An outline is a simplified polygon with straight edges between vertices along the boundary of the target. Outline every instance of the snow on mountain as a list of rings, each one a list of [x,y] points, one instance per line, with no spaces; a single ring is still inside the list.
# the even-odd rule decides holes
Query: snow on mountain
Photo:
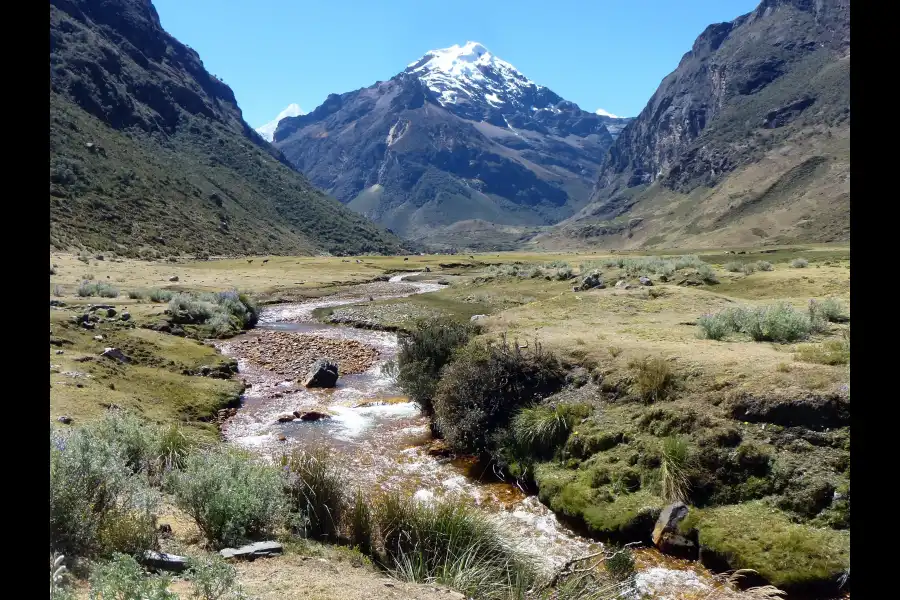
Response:
[[[304,113],[298,104],[292,103],[277,115],[275,119],[264,125],[256,128],[256,131],[267,141],[271,143],[273,141],[274,133],[277,128],[279,121],[287,117],[294,117],[302,115]]]
[[[612,118],[622,118],[607,111],[601,108],[598,108],[595,112],[595,114]]]
[[[464,46],[454,45],[448,48],[432,50],[416,61],[408,65],[406,72],[416,75],[432,91],[437,94],[439,103],[444,106],[461,102],[479,103],[485,101],[498,108],[509,103],[519,104],[528,91],[534,92],[543,89],[518,71],[514,66],[491,53],[487,48],[478,42],[468,41]]]

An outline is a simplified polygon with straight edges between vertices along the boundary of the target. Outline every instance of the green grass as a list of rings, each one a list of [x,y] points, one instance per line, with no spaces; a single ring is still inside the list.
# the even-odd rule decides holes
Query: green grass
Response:
[[[728,559],[733,568],[754,569],[775,586],[784,588],[799,587],[836,581],[843,571],[849,567],[849,532],[823,529],[792,523],[784,514],[762,502],[750,502],[739,505],[724,506],[711,509],[693,510],[683,525],[685,530],[695,526],[701,545]]]
[[[818,344],[806,344],[798,346],[795,356],[796,360],[804,362],[828,365],[845,365],[850,363],[850,346],[849,339],[840,339],[838,340],[827,340]]]

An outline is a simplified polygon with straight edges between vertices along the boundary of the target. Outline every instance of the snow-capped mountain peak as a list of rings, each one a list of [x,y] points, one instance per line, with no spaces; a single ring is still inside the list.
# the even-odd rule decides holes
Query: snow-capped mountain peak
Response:
[[[595,114],[602,116],[613,118],[622,118],[607,111],[601,108],[598,108],[595,112]]]
[[[304,112],[298,104],[292,103],[279,113],[275,119],[264,125],[256,128],[256,131],[267,141],[271,143],[274,138],[274,133],[277,128],[278,123],[283,119],[289,117],[295,117],[304,114]]]
[[[459,101],[478,102],[483,99],[493,106],[499,106],[518,99],[527,87],[537,91],[542,88],[523,75],[511,64],[495,56],[482,44],[471,40],[462,45],[454,45],[448,48],[431,50],[418,60],[408,65],[406,72],[418,76],[430,90],[438,94],[438,100],[442,105],[455,104]]]

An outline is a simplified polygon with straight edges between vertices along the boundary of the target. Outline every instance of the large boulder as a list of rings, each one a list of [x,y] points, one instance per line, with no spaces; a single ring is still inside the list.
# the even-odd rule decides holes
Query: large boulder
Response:
[[[687,517],[689,510],[683,502],[675,502],[665,507],[660,514],[652,533],[652,540],[658,549],[665,554],[693,560],[698,557],[698,547],[696,541],[690,537],[682,534],[679,529],[680,523]]]
[[[182,556],[149,550],[145,552],[142,561],[144,565],[153,570],[164,571],[181,572],[187,569],[188,559]]]
[[[116,348],[107,347],[101,354],[101,356],[124,363],[131,363],[131,358],[126,355],[120,350]]]
[[[295,411],[293,414],[296,418],[302,421],[309,422],[313,422],[326,419],[330,419],[332,415],[327,413],[313,410],[311,411]]]
[[[311,368],[302,384],[308,388],[313,387],[328,388],[335,387],[339,376],[338,367],[337,363],[328,359],[318,359]]]
[[[651,286],[653,285],[652,280],[648,277],[644,276],[640,276],[639,279],[640,284],[644,286]]]
[[[227,548],[220,551],[220,555],[227,559],[233,558],[253,560],[262,557],[267,557],[284,553],[282,544],[272,541],[263,541],[250,544],[237,548]]]
[[[583,278],[579,288],[583,291],[597,288],[602,289],[606,287],[599,272],[594,271]]]

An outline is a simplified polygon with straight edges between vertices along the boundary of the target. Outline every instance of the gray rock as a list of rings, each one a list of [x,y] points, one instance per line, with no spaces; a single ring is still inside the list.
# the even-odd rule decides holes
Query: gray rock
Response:
[[[179,281],[179,277],[178,276],[174,276],[169,278],[169,282],[177,282]]]
[[[123,312],[120,316],[120,318],[122,321],[126,321],[130,320],[131,316],[129,312]]]
[[[662,553],[689,559],[696,559],[698,554],[698,547],[696,541],[682,534],[679,530],[680,523],[687,517],[689,510],[683,502],[675,502],[664,508],[657,521],[652,534],[653,542]]]
[[[116,316],[117,312],[115,309],[110,307],[111,308],[106,309],[107,315],[107,316],[111,318]]]
[[[470,319],[470,321],[475,322],[487,317],[487,315],[483,314],[476,314],[478,315],[473,315]]]
[[[595,271],[591,273],[584,277],[579,287],[581,291],[582,290],[586,290],[598,288],[603,289],[605,286],[602,279],[600,273]]]
[[[106,348],[101,354],[101,356],[111,359],[116,360],[123,363],[130,363],[131,359],[120,350],[116,348]]]
[[[291,414],[285,414],[278,417],[277,422],[282,423],[286,423],[291,422],[295,420],[295,415]]]
[[[67,425],[72,423],[73,422],[73,418],[72,417],[63,415],[63,416],[58,417],[57,420],[59,422]]]
[[[619,280],[615,285],[616,288],[624,288],[627,286],[627,282],[624,280]]]
[[[232,558],[253,560],[257,558],[278,555],[283,553],[283,548],[282,544],[272,541],[264,541],[243,546],[239,548],[227,548],[220,551],[220,555],[227,559]]]
[[[335,387],[339,376],[337,363],[327,359],[318,359],[313,365],[302,384],[306,387],[319,387],[328,388]]]
[[[296,418],[302,421],[308,422],[312,422],[332,418],[330,414],[317,411],[307,411],[303,412],[299,411],[295,411],[293,414]]]
[[[142,562],[146,566],[152,569],[165,571],[182,572],[188,567],[188,560],[186,557],[149,550],[144,553]]]
[[[653,284],[649,277],[643,276],[639,277],[639,279],[640,284],[642,285],[647,286],[652,286]]]

